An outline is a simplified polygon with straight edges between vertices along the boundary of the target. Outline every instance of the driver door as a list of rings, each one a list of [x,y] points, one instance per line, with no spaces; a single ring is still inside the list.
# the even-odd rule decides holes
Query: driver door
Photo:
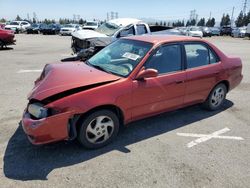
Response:
[[[133,120],[142,118],[159,113],[181,107],[183,104],[185,91],[185,87],[186,73],[183,69],[183,63],[181,50],[181,46],[178,44],[169,44],[171,45],[166,45],[159,48],[154,55],[151,56],[145,64],[145,69],[156,69],[159,75],[157,77],[149,78],[142,80],[133,80],[132,99],[133,108],[132,109],[132,118]]]

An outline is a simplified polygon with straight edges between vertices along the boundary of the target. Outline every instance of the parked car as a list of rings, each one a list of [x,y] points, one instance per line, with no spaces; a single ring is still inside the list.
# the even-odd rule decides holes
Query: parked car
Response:
[[[87,21],[85,25],[84,24],[83,29],[95,30],[96,29],[99,27],[99,22],[97,21]]]
[[[71,47],[74,53],[78,54],[79,53],[89,54],[89,52],[93,55],[106,46],[119,38],[128,36],[137,35],[153,34],[155,35],[159,34],[174,35],[180,34],[180,32],[175,30],[170,31],[171,27],[157,26],[150,26],[146,23],[141,21],[141,20],[129,18],[121,18],[112,20],[103,24],[95,30],[82,30],[72,33],[72,40]]]
[[[40,24],[34,23],[29,27],[28,27],[26,32],[28,33],[26,34],[39,34],[41,32],[41,28],[42,28],[46,25],[44,24]]]
[[[187,29],[187,27],[180,27],[176,28],[181,32],[182,35],[186,35]]]
[[[86,148],[97,148],[102,147],[113,141],[121,127],[131,122],[164,112],[181,108],[189,105],[200,104],[208,110],[217,110],[221,108],[228,92],[237,86],[242,81],[242,64],[240,58],[227,56],[212,44],[208,42],[194,37],[166,36],[154,36],[147,35],[124,38],[116,41],[109,45],[85,62],[71,62],[46,65],[39,78],[35,81],[35,85],[28,98],[29,102],[23,114],[22,123],[23,128],[31,143],[39,145],[62,140],[71,140],[76,138]]]
[[[23,32],[25,32],[27,28],[31,26],[31,24],[29,22],[25,21],[15,21],[11,22],[5,26],[5,29],[8,30],[12,30],[16,33]]]
[[[201,27],[201,30],[203,34],[203,37],[211,37],[212,36],[212,32],[210,28],[208,27]]]
[[[221,35],[220,30],[218,27],[212,27],[211,30],[212,36],[220,36]]]
[[[250,23],[247,25],[246,36],[250,38]]]
[[[221,29],[220,33],[222,37],[224,35],[231,36],[232,30],[231,26],[222,26]]]
[[[203,37],[203,33],[199,27],[191,26],[193,27],[189,27],[186,32],[186,34],[187,36],[198,37],[202,38]]]
[[[60,30],[60,34],[63,35],[71,35],[73,31],[74,32],[83,29],[79,26],[81,25],[75,24],[66,24],[68,25],[64,25]]]
[[[41,33],[44,35],[55,34],[59,34],[60,32],[61,26],[58,24],[50,24],[48,25],[44,28],[41,30]]]
[[[16,42],[15,38],[14,40],[15,36],[14,31],[6,30],[0,28],[0,47],[1,49],[7,46],[7,45],[11,45],[15,44],[15,40]]]
[[[239,28],[233,28],[232,31],[231,36],[233,37],[237,37],[244,38],[246,34],[247,27],[241,27]]]

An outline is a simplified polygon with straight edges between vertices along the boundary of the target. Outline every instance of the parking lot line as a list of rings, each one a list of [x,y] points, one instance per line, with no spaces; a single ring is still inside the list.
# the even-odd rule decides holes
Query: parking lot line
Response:
[[[26,70],[20,69],[22,70],[17,71],[17,73],[26,73],[37,72],[41,72],[43,71],[39,69],[33,70]]]
[[[201,134],[185,133],[177,133],[178,136],[193,137],[197,137],[199,138],[195,140],[188,143],[187,146],[189,148],[193,147],[194,146],[199,144],[200,143],[205,142],[213,138],[221,139],[225,139],[240,140],[245,140],[241,137],[229,136],[221,136],[221,134],[223,134],[229,131],[230,131],[230,129],[226,127],[227,128],[222,129],[218,131],[216,131],[210,134]]]

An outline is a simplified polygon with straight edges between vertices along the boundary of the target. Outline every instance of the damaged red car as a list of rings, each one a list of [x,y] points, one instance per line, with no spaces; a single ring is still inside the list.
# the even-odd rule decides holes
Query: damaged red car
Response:
[[[5,30],[1,28],[0,29],[0,49],[4,47],[4,46],[6,47],[7,45],[11,45],[15,44],[16,40],[13,38],[15,38],[14,31],[9,30]]]
[[[234,57],[228,57],[216,47],[208,42],[197,38],[176,36],[135,36],[118,40],[109,45],[85,62],[80,61],[46,65],[40,77],[35,81],[35,85],[28,97],[29,102],[23,114],[22,125],[31,143],[38,145],[63,140],[69,140],[77,138],[82,145],[88,148],[98,148],[108,144],[117,136],[119,128],[133,121],[148,117],[168,111],[174,110],[195,104],[200,104],[208,110],[218,110],[222,105],[228,92],[237,86],[242,81],[242,64],[240,58]]]

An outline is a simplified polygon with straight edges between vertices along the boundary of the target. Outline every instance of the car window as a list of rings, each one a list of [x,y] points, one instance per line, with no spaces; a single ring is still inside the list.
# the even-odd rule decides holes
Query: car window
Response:
[[[134,26],[132,26],[126,29],[122,30],[118,36],[119,37],[124,37],[132,35],[135,35],[135,31]]]
[[[210,62],[210,64],[214,64],[218,62],[218,59],[215,55],[211,50],[209,50]]]
[[[142,24],[136,26],[137,28],[137,34],[140,35],[148,33],[147,32],[146,26]]]
[[[148,68],[155,69],[157,70],[159,74],[161,74],[178,71],[182,69],[181,52],[181,50],[180,45],[176,44],[172,44],[174,45],[168,45],[160,47],[153,56],[151,56],[150,60],[146,63],[145,68],[148,69]]]
[[[207,47],[201,44],[187,44],[183,45],[185,46],[187,64],[187,68],[192,68],[207,65],[209,64],[209,53]]]
[[[27,25],[29,23],[25,22],[22,22],[23,25]]]

